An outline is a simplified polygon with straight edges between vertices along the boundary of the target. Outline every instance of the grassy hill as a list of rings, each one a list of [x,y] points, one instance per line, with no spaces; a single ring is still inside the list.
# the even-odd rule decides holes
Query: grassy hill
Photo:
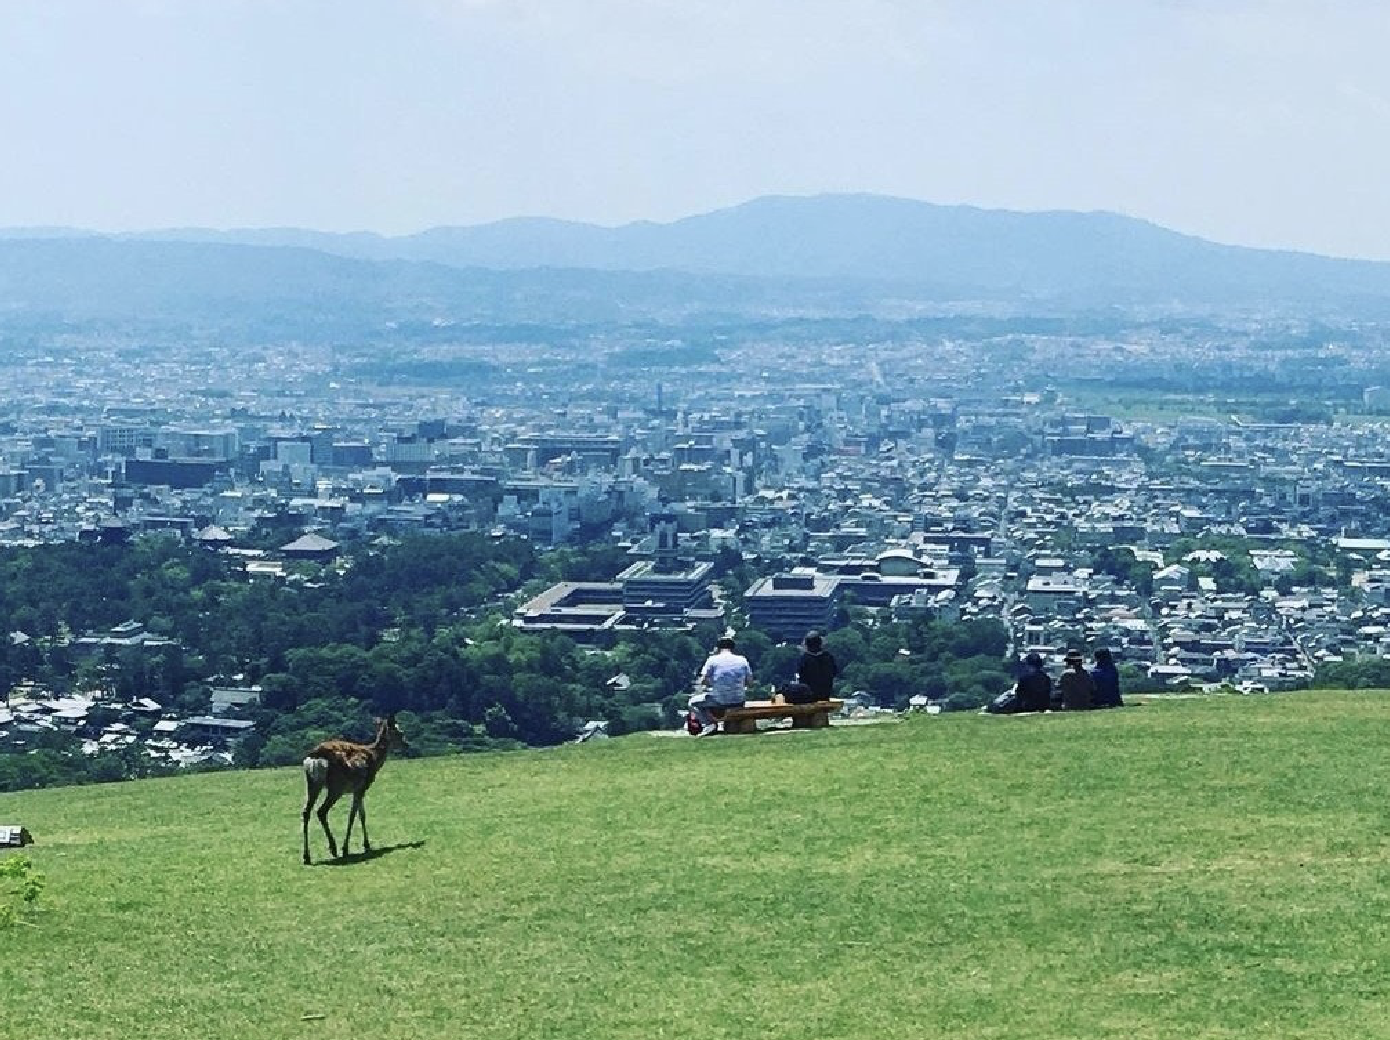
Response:
[[[1390,887],[1387,883],[1385,734],[1390,698],[1371,693],[1152,702],[1139,710],[1023,719],[947,716],[882,726],[702,741],[643,736],[546,752],[389,762],[368,802],[378,855],[306,868],[299,864],[300,775],[292,770],[202,776],[0,796],[0,823],[23,822],[38,837],[31,855],[50,880],[46,914],[0,935],[0,1035],[64,1038],[272,1038],[359,1035],[386,1038],[773,1038],[1390,1037]]]

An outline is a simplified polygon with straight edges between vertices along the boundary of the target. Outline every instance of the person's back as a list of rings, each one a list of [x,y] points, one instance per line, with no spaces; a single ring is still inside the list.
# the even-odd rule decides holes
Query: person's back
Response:
[[[803,653],[798,664],[797,681],[804,691],[797,690],[809,701],[828,700],[832,698],[834,680],[838,674],[838,665],[832,653],[824,649],[822,639],[817,632],[810,632],[803,642]],[[793,696],[793,703],[802,698]]]
[[[1058,680],[1058,687],[1063,709],[1068,710],[1086,710],[1091,707],[1094,684],[1090,676],[1083,668],[1083,658],[1079,652],[1071,651],[1066,656],[1067,667]]]
[[[1049,710],[1051,705],[1052,683],[1050,676],[1044,671],[1041,658],[1036,654],[1030,654],[1025,658],[1026,672],[1017,680],[1015,688],[1019,698],[1019,712],[1040,712]]]
[[[1123,702],[1120,690],[1119,674],[1109,650],[1099,649],[1095,653],[1095,666],[1090,673],[1093,683],[1092,706],[1098,708],[1123,707]]]
[[[752,675],[749,663],[743,656],[734,652],[735,644],[731,637],[723,637],[718,641],[716,652],[707,659],[701,670],[699,691],[690,698],[689,707],[698,729],[694,731],[694,736],[708,736],[718,730],[717,721],[725,708],[742,706],[745,702],[747,688]]]
[[[710,690],[710,701],[722,705],[742,705],[745,699],[745,687],[751,675],[751,668],[746,658],[734,652],[732,648],[723,648],[708,658],[702,671],[702,679]]]
[[[1016,685],[1020,701],[1020,710],[1026,712],[1036,712],[1049,710],[1052,688],[1051,678],[1042,670],[1033,670],[1020,677]]]

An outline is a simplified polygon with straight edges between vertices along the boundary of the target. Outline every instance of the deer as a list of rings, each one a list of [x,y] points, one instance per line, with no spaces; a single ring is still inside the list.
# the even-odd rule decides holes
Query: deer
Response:
[[[330,858],[339,858],[339,850],[328,823],[328,812],[344,793],[351,793],[352,802],[341,850],[342,857],[347,857],[354,819],[360,819],[364,853],[371,851],[364,805],[364,796],[392,750],[404,750],[409,746],[396,723],[394,714],[378,720],[376,736],[372,743],[365,744],[339,739],[324,741],[313,748],[303,761],[307,787],[307,800],[302,814],[303,832],[303,864],[311,865],[308,831],[310,815],[321,793],[327,792],[317,814],[328,841]]]

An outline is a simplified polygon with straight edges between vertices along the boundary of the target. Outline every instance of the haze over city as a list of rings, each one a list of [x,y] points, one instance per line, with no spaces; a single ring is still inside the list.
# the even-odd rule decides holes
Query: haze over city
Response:
[[[1380,58],[1390,13],[1382,4],[1234,1],[1213,5],[1173,0],[1026,2],[752,0],[685,5],[644,0],[406,0],[396,3],[230,0],[209,3],[0,0],[0,128],[9,160],[0,167],[0,227],[63,225],[113,231],[178,226],[364,229],[393,234],[532,214],[596,222],[667,221],[767,194],[863,191],[996,208],[1113,210],[1221,242],[1390,259],[1390,201],[1380,189],[1390,117],[1390,70]]]

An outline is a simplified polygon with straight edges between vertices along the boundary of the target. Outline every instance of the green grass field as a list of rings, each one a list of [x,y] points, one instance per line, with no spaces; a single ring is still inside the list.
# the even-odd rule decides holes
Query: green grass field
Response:
[[[28,851],[49,879],[45,913],[0,935],[0,1036],[37,1038],[275,1038],[347,1035],[386,1038],[1005,1038],[1390,1037],[1390,908],[1385,747],[1390,697],[1376,693],[1152,701],[1138,710],[1027,718],[944,716],[896,724],[699,741],[641,736],[550,751],[389,762],[368,801],[377,855],[305,868],[298,860],[302,779],[296,770],[211,775],[0,796],[0,823],[25,823],[39,842]]]

